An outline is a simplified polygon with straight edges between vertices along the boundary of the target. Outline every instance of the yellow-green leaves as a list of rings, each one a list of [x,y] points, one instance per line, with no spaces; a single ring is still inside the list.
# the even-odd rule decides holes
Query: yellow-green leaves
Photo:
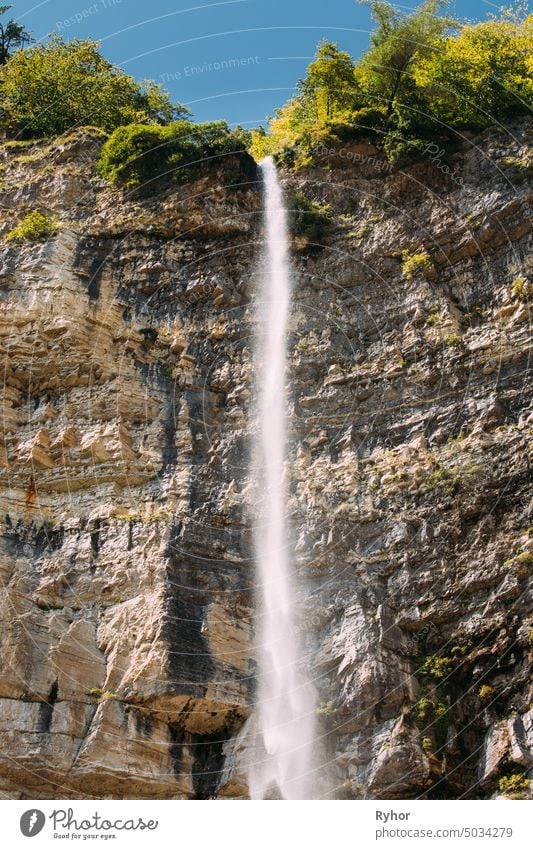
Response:
[[[75,40],[66,42],[56,35],[49,40],[14,54],[0,72],[1,103],[7,125],[25,138],[54,136],[81,125],[93,125],[110,132],[117,126],[133,122],[166,122],[174,116],[175,110],[168,96],[154,83],[139,84],[133,78],[111,64],[99,53],[98,43],[91,40]]]
[[[44,214],[38,211],[33,211],[24,217],[5,237],[5,241],[17,244],[28,242],[33,242],[42,241],[52,236],[57,232],[58,226],[56,219],[49,215]]]
[[[465,26],[457,36],[444,38],[435,51],[426,56],[413,68],[414,80],[427,103],[429,113],[437,116],[442,122],[457,126],[481,128],[496,120],[525,111],[533,96],[533,15],[523,20],[494,20]]]

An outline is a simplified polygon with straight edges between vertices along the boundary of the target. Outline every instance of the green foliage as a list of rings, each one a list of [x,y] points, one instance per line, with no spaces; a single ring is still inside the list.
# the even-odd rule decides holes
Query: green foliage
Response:
[[[196,124],[183,120],[164,126],[133,124],[117,128],[103,146],[98,166],[99,173],[113,183],[131,188],[136,187],[165,174],[179,182],[188,178],[199,170],[204,161],[222,154],[244,150],[244,144],[238,134],[230,132],[225,122],[212,122]]]
[[[489,685],[485,684],[480,687],[478,691],[478,698],[482,703],[491,701],[494,691],[493,687]]]
[[[317,145],[328,143],[339,144],[364,135],[381,140],[388,159],[392,164],[401,164],[421,157],[427,148],[427,140],[435,141],[464,128],[479,130],[497,121],[526,112],[533,93],[530,57],[533,53],[533,16],[502,10],[501,18],[463,26],[444,12],[447,0],[427,0],[413,10],[402,12],[385,0],[369,0],[376,26],[369,48],[357,65],[345,51],[328,41],[321,43],[304,79],[299,82],[297,95],[275,113],[266,132],[263,128],[252,133],[251,153],[257,160],[268,154],[279,156],[284,151],[290,151],[286,165],[300,167],[311,163]]]
[[[437,718],[441,718],[448,713],[448,709],[445,703],[441,702],[439,702],[436,707],[435,710],[435,715]]]
[[[308,353],[313,352],[314,348],[308,336],[301,336],[295,346],[297,351],[300,353]]]
[[[449,657],[443,657],[436,655],[429,655],[426,659],[421,668],[421,674],[438,680],[444,678],[452,671],[453,665],[453,660]]]
[[[360,137],[364,137],[383,134],[386,123],[386,111],[384,107],[378,106],[365,106],[352,112],[344,122],[336,121],[338,122],[330,121],[328,126],[331,133],[335,135],[340,141],[349,141],[354,140]]]
[[[446,742],[450,718],[450,714],[448,706],[443,702],[439,701],[436,706],[434,711],[435,721],[435,733],[440,746]]]
[[[472,646],[472,644],[469,640],[466,644],[456,645],[451,648],[451,653],[454,657],[459,656],[463,657],[467,655]]]
[[[529,789],[529,781],[526,774],[519,773],[513,773],[513,774],[501,777],[498,784],[499,789],[502,794],[510,798],[515,799],[523,798]]]
[[[516,185],[527,183],[533,178],[533,151],[529,150],[526,154],[520,157],[514,156],[505,156],[500,159],[498,164],[512,183]]]
[[[302,193],[298,193],[293,194],[289,199],[289,211],[291,231],[294,235],[302,237],[306,243],[313,242],[313,243],[320,242],[323,238],[330,224],[330,209],[328,205],[320,205],[310,200]]]
[[[444,340],[445,344],[449,347],[457,347],[461,346],[462,342],[461,336],[455,333],[449,333],[445,335]]]
[[[491,20],[475,24],[467,24],[456,37],[447,36],[414,68],[414,79],[427,105],[427,110],[442,122],[458,128],[481,129],[493,122],[527,112],[533,93],[533,82],[531,72],[531,56],[533,52],[533,15],[522,19],[518,13],[504,14],[502,20]]]
[[[318,46],[314,60],[308,67],[305,79],[299,82],[298,87],[300,92],[301,108],[316,124],[324,123],[341,114],[352,109],[354,100],[354,77],[355,65],[349,54],[338,49],[337,45],[325,39]]]
[[[525,551],[521,551],[512,557],[504,561],[504,566],[509,568],[512,567],[518,567],[518,574],[522,573],[525,578],[533,567],[533,552]]]
[[[513,298],[523,303],[527,303],[529,300],[533,292],[533,287],[529,282],[525,276],[521,275],[512,280],[511,286],[511,293]]]
[[[363,135],[370,130],[365,127],[361,128],[352,120],[354,111],[365,107],[365,98],[356,79],[354,62],[351,57],[330,41],[324,40],[318,45],[315,58],[308,68],[305,78],[298,82],[298,95],[277,111],[270,121],[268,135],[263,128],[252,132],[252,143],[250,151],[257,161],[268,155],[279,155],[287,149],[293,151],[289,165],[301,166],[310,163],[312,151],[319,145],[334,143],[349,137],[356,137],[362,128]],[[377,115],[375,108],[373,119],[368,118],[368,128],[372,127]],[[367,117],[361,113],[358,117],[360,123],[367,124]]]
[[[133,78],[111,64],[100,54],[97,41],[89,40],[66,42],[57,35],[49,40],[14,54],[0,71],[1,107],[8,130],[29,138],[55,136],[80,125],[93,125],[110,132],[118,126],[130,123],[167,123],[177,114],[183,114],[183,107],[175,107],[160,86],[150,81],[139,84]]]
[[[459,482],[459,478],[453,475],[445,466],[440,465],[430,473],[426,478],[421,488],[424,491],[431,491],[442,488],[448,494],[453,494],[455,488],[455,484]]]
[[[533,565],[533,552],[523,551],[516,555],[515,559],[518,563],[529,565]]]
[[[432,683],[428,694],[427,677],[434,677],[425,673],[426,681],[422,680],[420,691],[422,695],[415,706],[416,723],[422,730],[427,727],[433,728],[437,743],[442,746],[446,742],[450,718],[449,709],[440,692],[441,684]],[[432,656],[430,665],[439,675],[443,671],[439,662],[435,667],[435,658]],[[450,670],[452,666],[452,660],[449,658]]]
[[[323,703],[316,709],[317,716],[330,717],[336,715],[337,711],[332,701],[331,702]]]
[[[441,0],[425,0],[416,10],[401,14],[392,4],[383,0],[370,0],[372,15],[378,26],[371,36],[371,46],[363,58],[358,69],[365,88],[378,100],[386,105],[387,118],[391,116],[397,101],[401,104],[412,94],[413,86],[411,76],[411,71],[414,64],[432,55],[443,36],[456,22],[450,17],[440,17],[438,13],[446,3]]]
[[[394,165],[405,165],[420,158],[427,146],[427,141],[417,138],[405,138],[398,130],[393,130],[385,136],[383,147],[389,161]]]
[[[248,149],[252,142],[252,131],[248,130],[238,125],[233,129],[233,137],[241,143],[243,148]]]
[[[0,65],[5,65],[14,50],[20,49],[33,40],[29,32],[25,29],[23,25],[17,24],[12,18],[5,22],[0,22]],[[0,8],[0,16],[5,15],[12,7],[9,5],[2,5]]]
[[[416,705],[416,714],[419,721],[424,722],[428,719],[433,711],[433,705],[431,700],[427,696],[423,696],[425,697],[420,698]]]
[[[276,145],[273,142],[272,138],[268,136],[264,127],[261,126],[250,131],[250,142],[247,148],[254,159],[259,162],[268,155],[275,152]],[[285,152],[291,145],[290,141],[287,145],[278,145],[278,152]]]
[[[421,487],[422,492],[438,491],[447,496],[451,496],[455,494],[459,486],[474,482],[479,479],[482,468],[478,463],[466,462],[461,466],[456,464],[449,468],[439,463],[426,478]]]
[[[27,215],[5,236],[5,241],[17,244],[25,242],[35,242],[44,240],[52,236],[57,232],[58,226],[56,219],[50,216],[37,211],[33,211]]]
[[[428,253],[424,250],[413,251],[409,249],[402,250],[402,272],[407,279],[411,280],[420,273],[427,278],[433,270],[433,264]]]
[[[428,737],[424,737],[421,742],[422,748],[425,751],[429,751],[433,750],[433,741]]]
[[[111,691],[105,691],[100,687],[94,687],[89,690],[89,694],[98,698],[98,702],[105,701],[111,699],[116,699],[118,698],[117,694],[116,694]]]

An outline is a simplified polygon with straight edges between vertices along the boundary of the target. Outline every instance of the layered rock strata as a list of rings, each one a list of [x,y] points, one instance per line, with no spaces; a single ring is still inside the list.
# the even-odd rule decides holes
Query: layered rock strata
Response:
[[[248,465],[253,376],[254,287],[261,247],[261,192],[254,165],[246,156],[227,157],[182,186],[169,183],[135,194],[113,190],[96,176],[100,139],[87,129],[49,143],[3,144],[2,235],[33,209],[46,210],[58,218],[58,233],[44,244],[5,244],[1,251],[0,299],[4,378],[1,502],[2,660],[0,675],[0,785],[5,798],[246,798],[246,768],[254,699],[253,622],[254,595]],[[290,511],[300,595],[300,625],[318,698],[317,793],[344,798],[484,797],[498,793],[515,774],[525,794],[533,740],[529,668],[533,638],[530,596],[533,550],[530,462],[532,414],[530,384],[530,126],[524,123],[466,140],[449,154],[448,173],[429,158],[390,170],[370,143],[322,156],[315,166],[283,176],[290,206],[303,194],[314,206],[293,237],[294,297],[290,344],[291,406]]]

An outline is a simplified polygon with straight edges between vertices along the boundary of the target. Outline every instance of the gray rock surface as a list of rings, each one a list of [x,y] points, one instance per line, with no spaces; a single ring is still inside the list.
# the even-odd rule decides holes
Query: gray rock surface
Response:
[[[0,322],[4,369],[3,439],[0,448],[1,550],[0,789],[9,798],[244,798],[254,695],[252,520],[247,463],[252,393],[253,290],[262,237],[260,189],[250,161],[227,159],[193,182],[138,198],[105,186],[94,171],[100,141],[84,130],[54,142],[0,148],[4,170],[0,235],[35,207],[52,211],[59,219],[59,234],[47,243],[0,248]],[[533,526],[530,481],[532,412],[529,368],[531,200],[527,184],[505,170],[510,155],[528,169],[529,124],[485,132],[455,153],[465,185],[452,183],[427,160],[392,171],[339,160],[283,176],[289,202],[295,191],[329,207],[318,246],[301,233],[294,237],[294,302],[290,341],[291,414],[290,511],[306,663],[318,694],[317,793],[342,798],[479,798],[499,793],[501,778],[521,775],[523,796],[532,762],[531,698]]]

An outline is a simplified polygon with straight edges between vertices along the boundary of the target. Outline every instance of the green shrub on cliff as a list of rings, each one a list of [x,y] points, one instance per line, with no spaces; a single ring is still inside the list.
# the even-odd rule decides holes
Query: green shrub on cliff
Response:
[[[529,781],[527,775],[522,773],[514,773],[500,778],[498,785],[500,792],[504,795],[512,799],[522,799],[529,790]]]
[[[419,721],[424,722],[430,716],[433,711],[433,704],[427,696],[422,696],[419,700],[416,705],[416,714]]]
[[[430,275],[433,268],[433,264],[429,255],[425,249],[421,247],[418,251],[405,248],[402,252],[402,272],[405,277],[410,280],[414,279],[419,273],[426,277]]]
[[[522,274],[513,280],[511,284],[511,294],[513,298],[523,303],[527,303],[530,299],[531,295],[533,292],[533,285]]]
[[[453,669],[453,660],[449,657],[443,657],[436,655],[432,655],[427,657],[421,668],[422,675],[437,679],[441,679],[447,677]]]
[[[332,701],[325,703],[321,703],[318,708],[317,706],[316,713],[318,716],[329,717],[336,716],[337,710],[334,705]]]
[[[130,188],[137,187],[165,174],[179,182],[194,174],[207,161],[225,154],[244,151],[245,145],[240,135],[230,131],[226,123],[221,121],[195,124],[182,120],[163,126],[135,124],[117,128],[103,146],[97,169],[101,175],[112,182]]]
[[[5,237],[5,242],[12,242],[18,244],[25,242],[35,242],[47,239],[52,236],[57,232],[58,226],[56,219],[51,216],[42,213],[38,211],[33,211],[24,217]]]
[[[478,693],[478,697],[481,702],[484,703],[490,702],[492,698],[494,692],[494,688],[490,685],[484,684],[479,688]]]
[[[68,43],[56,35],[49,40],[15,53],[0,70],[0,104],[3,115],[3,121],[9,132],[25,138],[45,137],[58,135],[80,125],[93,125],[110,132],[118,126],[130,123],[166,123],[185,111],[182,107],[173,105],[168,95],[155,83],[147,81],[141,84],[106,60],[99,52],[98,43],[92,40],[74,40]]]
[[[306,242],[320,242],[323,238],[331,223],[330,218],[330,209],[328,205],[321,205],[309,200],[302,192],[298,192],[289,197],[289,216],[292,232],[295,236],[299,236],[304,238]]]

